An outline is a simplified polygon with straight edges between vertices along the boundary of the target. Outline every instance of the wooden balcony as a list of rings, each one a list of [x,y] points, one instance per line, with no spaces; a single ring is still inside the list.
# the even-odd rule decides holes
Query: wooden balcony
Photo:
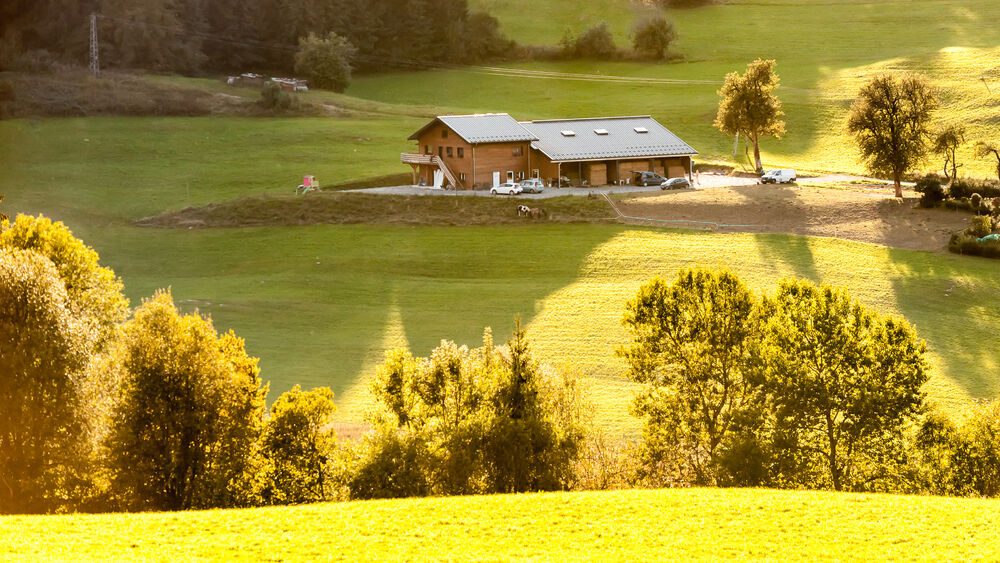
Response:
[[[460,189],[465,187],[461,183],[442,159],[435,155],[411,153],[401,153],[401,162],[407,164],[414,166],[419,165],[428,165],[437,166],[443,173],[445,177],[452,186]]]

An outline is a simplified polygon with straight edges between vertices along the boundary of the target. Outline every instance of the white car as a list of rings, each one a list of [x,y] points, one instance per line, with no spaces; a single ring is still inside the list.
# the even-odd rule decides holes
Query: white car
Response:
[[[490,193],[494,195],[500,194],[509,195],[516,195],[522,193],[523,190],[519,184],[514,182],[506,182],[490,189]]]
[[[766,172],[761,178],[761,183],[766,184],[771,183],[782,184],[795,182],[797,179],[796,171],[792,169],[777,169]]]

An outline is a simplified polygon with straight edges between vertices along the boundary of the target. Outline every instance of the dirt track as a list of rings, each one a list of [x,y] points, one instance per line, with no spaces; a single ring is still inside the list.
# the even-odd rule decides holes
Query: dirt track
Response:
[[[835,237],[902,248],[929,250],[944,250],[951,232],[967,227],[969,214],[938,209],[930,210],[917,208],[917,196],[911,192],[901,201],[893,197],[891,188],[884,186],[847,185],[835,187],[752,185],[745,186],[665,193],[624,198],[615,203],[624,215],[668,221],[677,220],[701,221],[743,226],[725,228],[732,231],[769,232]]]

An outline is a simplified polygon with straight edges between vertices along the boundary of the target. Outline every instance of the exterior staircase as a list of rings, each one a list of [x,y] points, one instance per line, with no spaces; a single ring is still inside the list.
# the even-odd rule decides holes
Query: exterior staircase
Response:
[[[401,162],[413,165],[430,165],[437,166],[443,173],[449,184],[456,188],[465,188],[455,175],[441,158],[435,155],[420,154],[412,153],[401,153]]]

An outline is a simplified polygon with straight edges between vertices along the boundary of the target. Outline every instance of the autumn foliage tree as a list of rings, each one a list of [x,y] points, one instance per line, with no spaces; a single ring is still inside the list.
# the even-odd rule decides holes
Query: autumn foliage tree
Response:
[[[890,176],[894,183],[896,197],[902,198],[902,179],[904,174],[924,160],[929,147],[931,118],[938,105],[938,101],[932,88],[925,78],[915,74],[898,78],[892,75],[878,75],[863,86],[851,109],[847,130],[854,136],[867,167],[874,174]]]
[[[933,149],[935,153],[944,157],[943,170],[944,175],[950,182],[954,182],[957,178],[957,169],[962,166],[957,162],[957,153],[959,149],[965,141],[965,128],[959,125],[950,125],[941,130],[935,135]]]
[[[748,65],[746,72],[742,75],[735,72],[727,74],[724,84],[719,91],[720,102],[714,125],[721,131],[730,135],[742,134],[753,145],[755,170],[759,173],[764,172],[760,154],[760,140],[769,136],[780,139],[785,132],[784,114],[781,101],[775,94],[781,80],[775,71],[776,61],[757,59]]]

